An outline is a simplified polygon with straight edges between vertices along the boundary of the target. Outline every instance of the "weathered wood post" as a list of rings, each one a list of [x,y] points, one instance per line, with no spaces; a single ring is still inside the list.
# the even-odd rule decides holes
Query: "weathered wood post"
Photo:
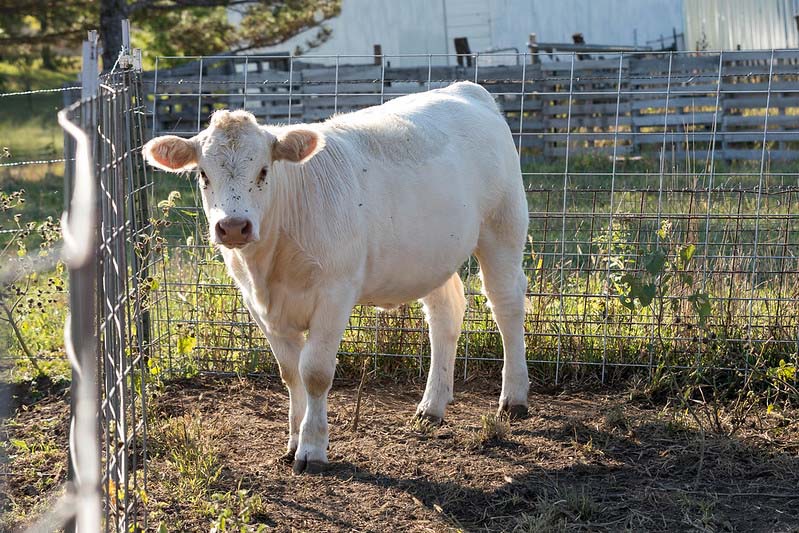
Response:
[[[530,33],[528,43],[528,49],[530,53],[531,63],[536,64],[540,62],[538,55],[539,50],[537,42],[537,33]]]

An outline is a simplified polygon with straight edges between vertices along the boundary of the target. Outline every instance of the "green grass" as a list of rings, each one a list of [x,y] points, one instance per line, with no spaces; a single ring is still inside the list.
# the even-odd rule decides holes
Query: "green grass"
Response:
[[[531,213],[530,242],[525,261],[530,291],[526,324],[529,359],[560,362],[559,378],[597,376],[603,363],[653,364],[654,378],[668,376],[670,366],[761,367],[760,381],[766,386],[774,385],[769,373],[783,361],[793,366],[797,357],[794,333],[799,321],[797,300],[775,301],[797,293],[799,286],[792,260],[767,258],[794,254],[799,234],[778,218],[761,217],[758,223],[758,273],[752,279],[749,255],[753,252],[754,218],[745,218],[757,210],[758,169],[750,164],[720,167],[713,180],[724,179],[724,188],[715,189],[709,206],[705,192],[693,192],[710,183],[706,173],[690,174],[678,166],[659,199],[657,163],[648,160],[617,163],[612,209],[608,172],[613,165],[605,159],[575,159],[570,169],[587,175],[570,175],[567,214],[581,213],[561,224],[563,161],[524,169],[545,174],[526,176]],[[166,215],[161,208],[152,210],[166,247],[146,258],[154,263],[146,288],[155,332],[161,343],[150,358],[151,370],[162,378],[205,371],[250,372],[277,371],[266,341],[251,321],[219,258],[207,244],[205,223],[191,178],[157,173],[150,193],[152,205],[179,191]],[[426,372],[430,347],[420,306],[414,303],[394,313],[379,313],[368,307],[356,309],[341,345],[340,372],[359,374],[363,354],[405,354],[413,357],[378,357],[383,372],[415,375]],[[476,359],[501,359],[503,349],[477,277],[477,262],[463,268],[470,307],[458,348],[459,357],[470,359],[469,369],[480,369]],[[641,276],[651,255],[661,249],[669,261],[676,261],[681,249],[696,244],[695,260],[685,273],[692,281],[664,285],[651,305],[626,307],[620,299],[625,274]],[[25,205],[24,217],[32,219],[60,211],[59,180],[53,179],[5,181],[25,188],[36,200]],[[799,196],[762,195],[760,213],[783,214],[799,212]],[[765,182],[771,189],[796,184],[795,166],[768,167]],[[705,326],[690,299],[700,293],[709,295],[711,310]],[[670,227],[668,239],[660,238],[657,218],[640,218],[640,213],[656,213],[658,204]],[[534,366],[539,380],[552,381],[555,365]],[[703,263],[705,234],[709,240],[708,253],[722,256]],[[746,343],[750,313],[755,346]],[[570,362],[594,362],[595,367],[576,367]],[[607,378],[630,373],[607,369]],[[744,377],[732,371],[733,382],[741,384]],[[782,372],[790,379],[795,366]]]
[[[0,61],[0,92],[14,92],[43,89],[60,88],[63,84],[78,85],[77,80],[79,69],[76,62],[68,61],[61,70],[55,71],[42,68],[40,60],[28,65],[4,62]]]
[[[799,306],[795,301],[775,302],[799,290],[790,260],[769,258],[795,249],[799,234],[785,225],[785,219],[762,217],[758,223],[759,260],[754,289],[751,284],[754,218],[744,218],[756,212],[757,168],[749,164],[723,167],[713,179],[725,179],[724,189],[714,190],[709,208],[704,192],[691,192],[710,184],[706,174],[677,174],[663,187],[673,190],[660,198],[662,220],[670,224],[668,240],[658,237],[658,220],[635,215],[657,212],[659,177],[649,162],[635,161],[618,165],[612,209],[610,199],[609,161],[593,160],[596,176],[570,176],[567,212],[585,215],[567,219],[564,232],[559,212],[562,205],[562,176],[554,171],[561,163],[528,170],[553,174],[527,176],[531,213],[530,247],[525,259],[530,291],[526,324],[529,359],[561,362],[560,378],[598,376],[602,363],[631,363],[653,368],[654,377],[662,380],[673,366],[743,368],[747,366],[760,369],[759,380],[765,388],[774,384],[769,375],[782,361],[795,366],[796,350],[793,333],[799,320]],[[162,350],[159,368],[177,368],[178,372],[219,371],[242,373],[276,370],[264,338],[250,321],[220,259],[204,242],[205,225],[192,209],[198,200],[184,178],[156,176],[159,189],[180,188],[181,196],[167,218],[172,224],[163,231],[170,243],[192,246],[170,249],[154,275],[158,281],[153,311],[158,337],[167,338],[172,348]],[[426,327],[419,304],[412,304],[392,313],[380,313],[370,308],[357,308],[341,343],[340,372],[358,374],[364,354],[405,354],[413,357],[377,357],[382,372],[416,375],[427,371],[429,348]],[[652,304],[628,309],[619,299],[624,273],[641,273],[655,250],[664,250],[668,261],[676,263],[680,250],[697,243],[695,259],[680,275],[686,280],[663,285]],[[479,370],[478,358],[501,359],[503,348],[476,275],[478,266],[473,261],[466,283],[470,306],[457,354],[471,358],[470,369]],[[759,211],[770,214],[797,213],[799,197],[762,195]],[[795,185],[795,167],[768,168],[763,185]],[[710,316],[703,318],[691,300],[698,293],[710,297]],[[555,365],[535,366],[539,379],[552,381]],[[709,243],[708,253],[723,256],[703,262],[705,234]],[[724,383],[742,383],[743,376],[732,370]],[[588,172],[592,161],[577,161],[575,172]],[[751,312],[754,347],[745,342]],[[630,371],[608,369],[607,377],[629,375]],[[572,361],[592,362],[597,366],[588,368],[570,365]],[[612,231],[608,231],[611,213],[614,219]],[[561,301],[561,265],[564,279]]]
[[[0,148],[5,155],[0,162],[11,162],[53,159],[62,157],[63,143],[63,133],[55,120],[57,111],[64,107],[64,93],[56,92],[0,97]],[[4,79],[0,92],[11,92],[55,88],[59,88],[66,84],[71,86],[78,85],[75,72],[54,72],[35,67],[27,68],[0,63],[0,78]],[[7,168],[0,176],[13,175]]]

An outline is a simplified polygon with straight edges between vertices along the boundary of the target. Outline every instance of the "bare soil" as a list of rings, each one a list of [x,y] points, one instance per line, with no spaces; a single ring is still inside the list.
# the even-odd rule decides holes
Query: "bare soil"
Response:
[[[270,531],[718,531],[799,531],[799,412],[768,413],[758,406],[738,425],[726,409],[718,408],[719,427],[702,427],[704,412],[696,419],[665,403],[642,398],[635,389],[532,391],[529,418],[512,422],[506,435],[503,423],[483,422],[483,415],[494,413],[499,390],[493,382],[456,383],[456,402],[450,406],[444,426],[434,428],[410,423],[423,389],[423,383],[368,382],[364,388],[357,430],[352,430],[358,382],[337,382],[330,394],[330,468],[321,475],[293,476],[290,466],[280,461],[287,437],[287,393],[275,378],[246,379],[201,377],[168,384],[151,402],[151,437],[147,495],[151,531],[163,523],[169,531],[209,531],[214,517],[207,511],[213,494],[244,489],[262,499],[250,518],[250,524],[265,524]],[[62,481],[65,472],[63,450],[37,463],[38,474],[30,472],[31,457],[6,444],[3,469],[4,527],[13,531],[55,497],[57,482],[30,488],[40,474]],[[192,499],[176,491],[177,468],[157,429],[170,421],[197,420],[222,471],[209,487]],[[59,390],[48,398],[24,401],[3,425],[4,439],[33,439],[32,431],[45,419],[52,430],[51,440],[64,450],[68,397]],[[37,508],[23,510],[25,502]]]
[[[44,378],[31,383],[0,384],[0,531],[11,531],[20,530],[45,510],[61,493],[61,488],[66,478],[69,406],[69,384],[63,381],[53,382]]]
[[[205,427],[213,427],[223,470],[213,491],[244,489],[261,496],[264,505],[252,520],[280,531],[514,531],[579,530],[602,531],[799,531],[799,427],[795,418],[763,412],[751,414],[732,436],[704,431],[691,419],[669,407],[631,398],[631,391],[584,391],[532,392],[530,418],[511,422],[509,433],[501,438],[480,437],[482,416],[495,411],[499,388],[491,383],[461,384],[440,429],[410,424],[423,384],[370,383],[364,388],[357,432],[352,430],[358,383],[337,382],[330,394],[330,468],[320,476],[293,476],[289,466],[279,461],[287,436],[287,394],[276,380],[228,380],[199,379],[170,385],[158,402],[159,417],[200,416]],[[164,509],[164,517],[188,517],[178,502]],[[207,523],[182,521],[184,529],[207,530]],[[168,494],[158,494],[157,482],[151,482],[150,493],[156,500],[168,501]],[[721,424],[720,430],[731,432],[733,427]],[[160,470],[155,457],[151,468]]]

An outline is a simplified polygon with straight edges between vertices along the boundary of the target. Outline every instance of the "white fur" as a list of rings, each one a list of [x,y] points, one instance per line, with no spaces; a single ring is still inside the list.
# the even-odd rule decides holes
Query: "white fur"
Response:
[[[249,217],[256,241],[238,249],[220,248],[229,271],[243,293],[244,301],[271,344],[291,397],[289,448],[298,460],[327,461],[326,395],[332,381],[337,349],[353,306],[359,303],[388,308],[421,298],[430,327],[432,358],[427,386],[418,413],[440,418],[453,396],[454,359],[465,306],[462,285],[456,271],[474,253],[480,262],[484,287],[502,334],[505,358],[500,406],[527,405],[528,382],[523,333],[525,278],[520,265],[527,232],[527,207],[516,149],[508,127],[489,93],[476,84],[464,82],[440,89],[396,99],[376,107],[332,118],[324,123],[300,126],[319,135],[318,151],[301,163],[271,160],[272,146],[295,127],[259,127],[248,114],[223,112],[215,116],[210,127],[189,142],[199,147],[197,164],[210,178],[202,200],[212,230],[223,216]],[[264,166],[269,172],[261,184],[257,175]],[[145,149],[146,154],[155,147],[156,138]]]

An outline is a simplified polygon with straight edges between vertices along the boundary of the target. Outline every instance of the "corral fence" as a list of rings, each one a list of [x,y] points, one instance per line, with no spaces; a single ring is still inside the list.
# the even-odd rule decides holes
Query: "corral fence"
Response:
[[[69,313],[64,333],[65,351],[72,367],[72,404],[69,431],[69,475],[63,496],[28,531],[131,532],[147,530],[146,503],[147,416],[146,401],[147,360],[152,349],[147,302],[141,285],[161,254],[151,254],[147,243],[140,243],[140,237],[149,227],[150,200],[146,168],[141,155],[143,123],[148,114],[137,71],[126,67],[98,77],[97,32],[91,32],[83,47],[82,98],[60,112],[57,119],[65,134],[65,211],[61,222],[63,241],[58,253],[41,256],[37,263],[21,265],[27,272],[52,268],[54,256],[60,255],[69,272]],[[13,268],[2,272],[14,274]]]
[[[461,79],[477,82],[493,93],[520,147],[524,162],[537,160],[537,156],[557,158],[569,155],[657,156],[665,140],[677,157],[695,156],[699,147],[707,151],[711,144],[717,161],[760,160],[762,143],[767,143],[769,160],[797,160],[796,137],[799,126],[799,91],[796,84],[799,50],[712,53],[648,52],[605,53],[601,59],[578,60],[579,53],[540,54],[544,61],[533,60],[538,55],[502,53],[470,56],[469,66],[441,66],[446,55],[380,56],[376,64],[361,64],[372,56],[318,56],[297,58],[284,56],[227,56],[195,58],[157,57],[155,71],[145,74],[145,89],[155,98],[153,129],[192,134],[216,108],[245,108],[265,123],[315,122],[336,114],[376,105],[397,96],[444,86]],[[769,107],[768,138],[763,137],[763,113]],[[417,62],[417,67],[391,67],[392,62]],[[331,67],[313,61],[336,62]]]
[[[481,56],[474,55],[470,67],[441,67],[442,56],[381,56],[377,65],[349,64],[373,59],[369,57],[220,56],[196,58],[156,57],[157,70],[144,76],[145,87],[152,102],[151,134],[193,135],[203,129],[214,109],[244,107],[264,123],[314,121],[462,80],[480,83],[494,95],[519,148],[530,210],[530,243],[524,264],[529,278],[527,333],[528,359],[541,380],[559,381],[566,375],[593,371],[604,381],[610,373],[640,367],[652,374],[662,368],[688,368],[697,365],[747,373],[751,367],[796,362],[799,341],[798,272],[799,167],[794,162],[799,132],[799,50],[771,50],[751,52],[693,53],[615,53],[596,60],[579,60],[577,53],[553,54],[532,62],[530,54],[508,55],[509,66],[481,66]],[[196,186],[159,173],[154,186],[164,200],[173,187],[182,200],[162,202],[165,246],[171,250],[156,291],[161,306],[154,311],[155,338],[167,340],[167,360],[158,364],[166,373],[273,371],[268,345],[251,321],[217,256],[210,250]],[[369,354],[374,362],[424,373],[429,346],[419,306],[412,305],[384,315],[367,308],[357,308],[341,347],[341,362]],[[472,362],[501,360],[501,343],[479,288],[475,261],[463,267],[469,302],[458,358],[465,378]],[[392,68],[391,61],[414,59],[421,66]]]
[[[442,69],[433,63],[398,74],[384,61],[366,75],[363,66],[348,67],[340,57],[333,68],[304,68],[300,58],[208,57],[165,74],[166,58],[158,58],[159,69],[143,82],[141,73],[123,63],[80,102],[61,112],[61,123],[76,144],[68,144],[67,159],[76,159],[67,176],[67,190],[73,192],[66,228],[72,314],[66,345],[75,367],[72,455],[74,487],[49,519],[72,520],[76,510],[79,530],[136,531],[146,527],[147,383],[204,372],[241,374],[276,371],[266,342],[249,317],[219,258],[210,246],[195,181],[147,170],[140,149],[149,136],[168,133],[193,135],[203,128],[214,108],[245,107],[265,122],[312,120],[464,79],[481,83],[495,94],[519,146],[530,211],[530,240],[524,261],[528,278],[526,339],[533,380],[558,382],[573,376],[592,376],[602,381],[631,372],[659,373],[708,367],[745,377],[797,362],[799,341],[799,173],[790,161],[797,138],[797,50],[764,53],[619,55],[587,64],[568,53],[559,62],[532,66],[526,53],[519,56],[519,67],[501,67],[503,75],[486,76],[476,57],[471,70]],[[386,314],[364,306],[355,309],[340,348],[340,373],[368,362],[377,372],[424,374],[429,360],[427,329],[417,304]],[[469,305],[458,350],[459,375],[465,378],[502,360],[501,342],[480,289],[476,261],[462,267]],[[643,72],[640,66],[647,61],[659,70]],[[97,486],[102,486],[102,508],[97,503]],[[280,59],[282,69],[263,66]]]

